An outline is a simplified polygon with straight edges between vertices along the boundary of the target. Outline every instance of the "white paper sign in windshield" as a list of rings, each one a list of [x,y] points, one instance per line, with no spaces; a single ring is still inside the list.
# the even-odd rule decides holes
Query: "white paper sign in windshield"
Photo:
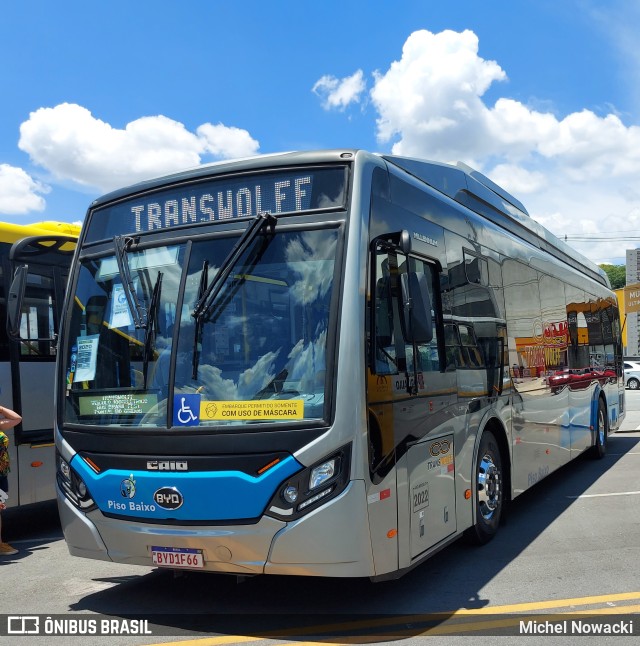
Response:
[[[97,355],[99,335],[90,335],[77,338],[77,365],[74,377],[74,382],[91,381],[95,379],[97,360]]]
[[[119,328],[131,326],[133,322],[123,285],[119,284],[115,284],[113,288],[112,299],[112,307],[110,325],[113,328]]]

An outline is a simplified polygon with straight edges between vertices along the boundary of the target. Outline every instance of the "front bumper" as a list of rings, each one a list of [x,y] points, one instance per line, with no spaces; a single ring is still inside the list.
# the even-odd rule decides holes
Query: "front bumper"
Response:
[[[85,514],[79,510],[58,489],[58,501],[63,530],[70,553],[75,556],[152,567],[151,546],[199,549],[203,551],[205,571],[251,575],[267,573],[271,574],[363,577],[375,575],[374,571],[365,492],[363,481],[352,481],[341,495],[298,520],[288,523],[264,515],[257,523],[219,526],[165,525],[109,518],[97,510]]]

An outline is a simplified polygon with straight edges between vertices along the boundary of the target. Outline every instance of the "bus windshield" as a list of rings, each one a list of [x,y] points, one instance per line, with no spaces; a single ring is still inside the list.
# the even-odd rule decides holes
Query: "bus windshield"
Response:
[[[81,261],[70,324],[64,376],[66,380],[65,422],[85,425],[132,427],[203,427],[264,422],[326,419],[327,338],[338,234],[338,228],[290,230],[280,226],[263,231],[246,247],[203,312],[195,317],[193,313],[237,241],[237,237],[198,237],[187,243],[144,247],[139,242],[116,245],[116,254]]]

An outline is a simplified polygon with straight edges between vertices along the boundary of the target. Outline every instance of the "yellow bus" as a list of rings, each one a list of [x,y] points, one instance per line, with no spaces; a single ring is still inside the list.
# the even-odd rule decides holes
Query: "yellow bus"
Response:
[[[47,221],[24,225],[0,222],[0,320],[6,321],[6,325],[0,325],[0,404],[19,412],[23,418],[21,424],[8,431],[11,466],[7,507],[13,507],[49,500],[55,497],[54,480],[53,403],[55,362],[57,351],[58,323],[70,265],[80,227],[69,223]],[[10,317],[8,305],[18,297],[13,286],[14,278],[18,274],[24,278],[21,307]]]

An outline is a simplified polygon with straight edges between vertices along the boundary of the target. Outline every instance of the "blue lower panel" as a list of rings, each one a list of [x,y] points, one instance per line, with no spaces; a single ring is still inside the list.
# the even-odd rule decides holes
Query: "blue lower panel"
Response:
[[[194,521],[230,521],[257,518],[261,515],[280,483],[304,467],[292,457],[288,457],[260,476],[254,477],[238,471],[214,472],[158,472],[111,470],[97,475],[80,456],[76,455],[70,464],[87,485],[91,496],[102,512],[142,519]]]

